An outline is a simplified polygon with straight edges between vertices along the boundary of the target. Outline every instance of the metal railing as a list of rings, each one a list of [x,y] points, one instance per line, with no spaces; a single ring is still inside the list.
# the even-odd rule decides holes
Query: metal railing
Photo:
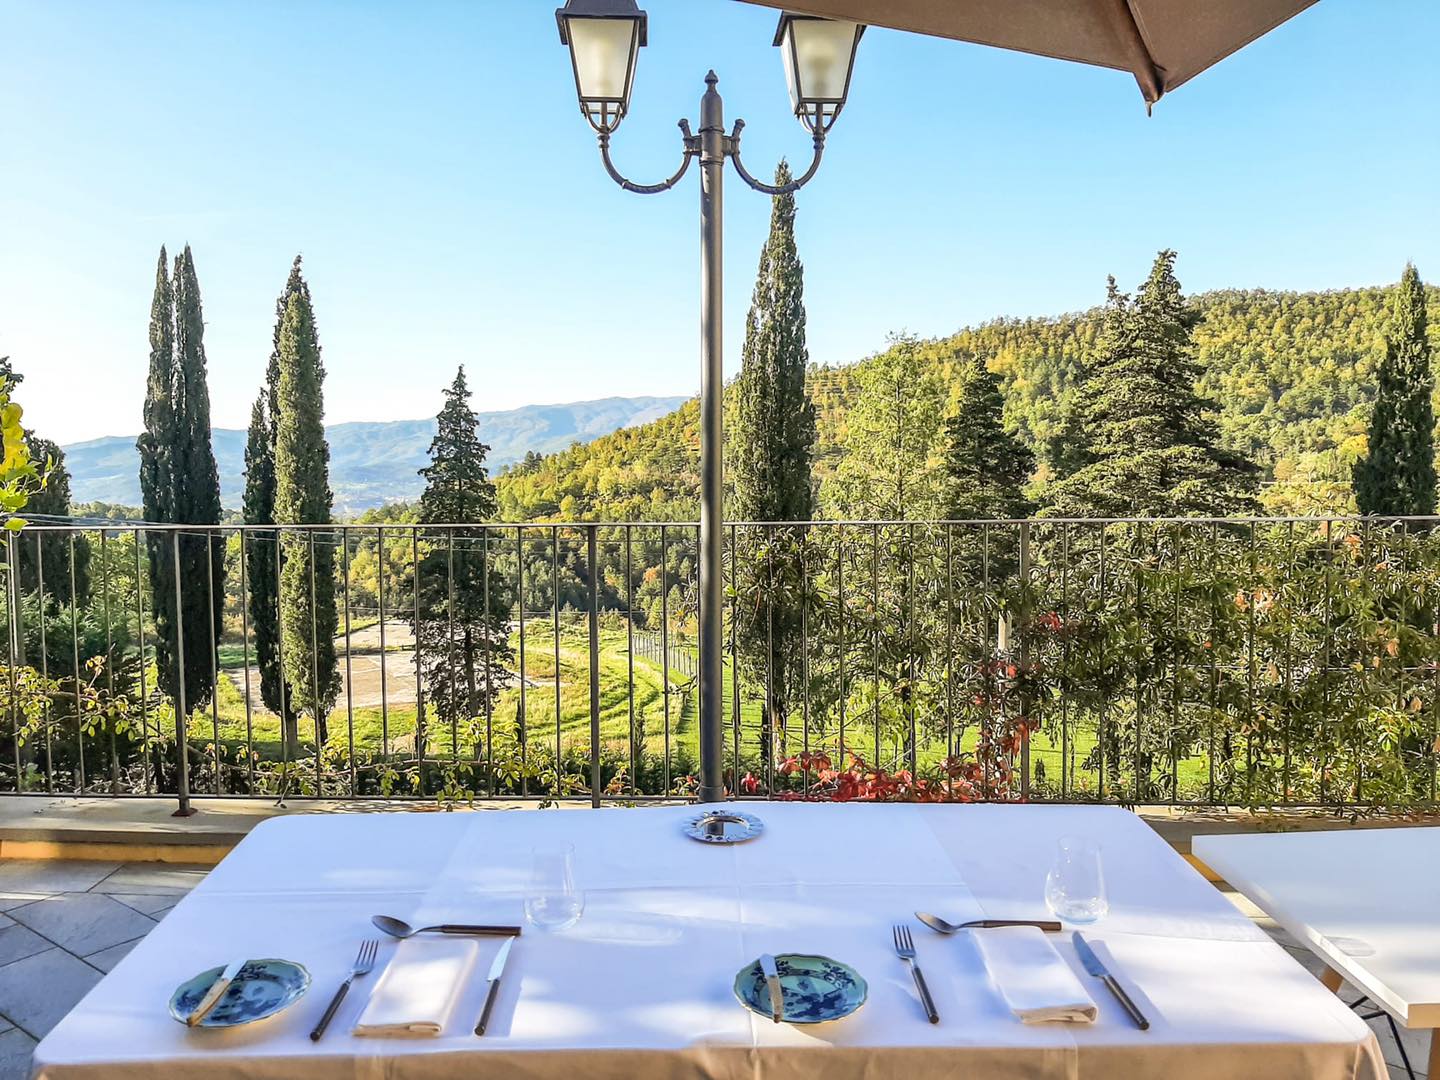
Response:
[[[736,796],[1070,800],[1137,804],[1311,806],[1356,809],[1434,804],[1440,751],[1440,519],[1036,519],[1022,521],[726,523],[725,784]],[[644,800],[688,795],[698,766],[697,525],[685,522],[283,526],[32,525],[5,538],[6,671],[0,679],[0,792],[109,796],[244,797]],[[259,589],[252,569],[272,566]]]

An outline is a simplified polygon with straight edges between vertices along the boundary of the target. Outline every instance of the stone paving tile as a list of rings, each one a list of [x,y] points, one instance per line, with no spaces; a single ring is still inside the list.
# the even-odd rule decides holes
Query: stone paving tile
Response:
[[[43,1038],[102,977],[100,971],[60,948],[53,948],[0,968],[0,1012],[33,1037]]]
[[[23,925],[12,925],[0,931],[0,965],[8,964],[43,951],[53,947],[53,943]]]
[[[169,894],[181,895],[187,892],[202,880],[209,871],[210,867],[151,863],[129,863],[117,868],[102,880],[92,886],[84,886],[96,892],[134,894]]]
[[[22,902],[65,892],[82,892],[90,889],[120,869],[120,864],[111,862],[31,860],[7,860],[0,861],[0,897],[26,897]],[[5,904],[6,910],[17,905]]]
[[[126,905],[145,915],[157,918],[172,907],[178,902],[179,896],[173,893],[135,894],[105,892],[109,897]]]
[[[68,893],[16,909],[13,916],[20,923],[77,956],[84,956],[145,935],[155,924],[152,919],[106,895],[93,893]]]
[[[38,1042],[20,1029],[10,1027],[0,1034],[0,1080],[28,1080],[33,1051]]]
[[[104,972],[108,973],[142,938],[136,938],[135,940],[124,942],[88,955],[84,957],[86,962]]]

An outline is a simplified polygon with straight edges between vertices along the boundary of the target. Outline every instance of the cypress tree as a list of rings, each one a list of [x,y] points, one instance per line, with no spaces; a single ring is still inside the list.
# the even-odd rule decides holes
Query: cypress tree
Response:
[[[453,730],[489,710],[510,682],[509,597],[501,576],[487,574],[487,561],[494,556],[483,529],[431,529],[419,566],[419,623],[415,626],[422,677],[435,717]],[[426,483],[420,501],[418,521],[426,525],[451,525],[486,521],[496,514],[496,491],[485,464],[490,447],[481,441],[462,365],[444,396],[444,404],[437,418],[437,431],[429,449],[430,464],[419,471]],[[417,728],[416,754],[425,754],[424,725]]]
[[[172,281],[174,300],[174,384],[171,398],[174,424],[171,454],[173,506],[170,521],[178,524],[219,525],[221,509],[218,473],[212,447],[202,305],[191,248],[187,245],[175,261]],[[215,690],[216,650],[223,628],[225,543],[215,530],[185,530],[180,538],[181,621],[184,641],[185,703],[190,710],[204,705]],[[173,695],[179,684],[178,670],[161,669],[161,687]],[[173,579],[160,587],[175,588]]]
[[[1076,470],[1056,484],[1051,493],[1054,510],[1076,516],[1187,515],[1217,516],[1254,511],[1258,468],[1244,456],[1219,447],[1214,404],[1195,390],[1201,373],[1192,334],[1199,315],[1186,302],[1174,273],[1175,252],[1166,249],[1158,254],[1150,275],[1133,301],[1109,281],[1103,328],[1097,344],[1097,357],[1073,399],[1077,415],[1068,426],[1079,447],[1061,457],[1072,462]]]
[[[162,245],[159,253],[149,326],[150,357],[143,413],[144,430],[137,440],[144,521],[159,523],[174,522],[176,504],[172,461],[176,439],[175,409],[174,294],[166,248]],[[148,530],[145,535],[152,608],[155,625],[155,657],[163,688],[173,691],[175,684],[175,570],[169,533]]]
[[[292,295],[302,295],[308,305],[310,293],[301,273],[301,256],[295,257],[285,286],[276,303],[276,314],[272,336],[272,350],[267,364],[265,383],[254,406],[246,446],[246,485],[243,510],[246,524],[266,525],[275,524],[275,447],[279,415],[280,339],[285,314]],[[248,606],[254,634],[262,702],[279,715],[283,703],[287,720],[293,721],[296,714],[287,694],[282,692],[282,675],[279,662],[280,623],[277,572],[279,549],[278,535],[272,530],[251,531],[247,549]]]
[[[288,300],[280,334],[277,431],[275,447],[275,521],[281,525],[330,523],[332,498],[328,478],[329,454],[323,427],[323,369],[309,291],[296,291]],[[320,530],[295,530],[283,534],[281,544],[280,625],[286,692],[296,714],[308,713],[314,721],[318,748],[326,739],[326,716],[339,692],[340,682],[334,639],[337,631],[334,575],[336,534]],[[286,721],[286,743],[293,751],[298,735],[294,721]]]
[[[262,702],[279,715],[282,702],[279,645],[278,581],[277,576],[278,540],[274,530],[255,530],[248,533],[245,551],[245,561],[248,613],[254,638]],[[262,390],[253,406],[245,450],[245,485],[243,514],[246,524],[274,525],[275,491],[275,469],[266,391]],[[286,716],[293,720],[293,711],[286,700]]]
[[[815,410],[806,389],[807,351],[802,267],[794,237],[795,197],[789,194],[774,197],[770,233],[761,253],[757,278],[747,319],[741,371],[734,390],[736,402],[728,443],[733,491],[731,516],[742,521],[807,521],[813,513],[811,462],[816,435]],[[783,161],[776,171],[776,185],[790,183],[791,173]]]
[[[976,354],[964,364],[958,387],[958,406],[945,424],[945,471],[947,483],[947,516],[955,520],[987,518],[1015,519],[1028,515],[1033,507],[1023,490],[1036,464],[1030,449],[1003,426],[1003,397],[998,376],[989,370],[984,358]]]
[[[1353,467],[1353,483],[1360,513],[1390,516],[1434,514],[1436,506],[1436,474],[1434,458],[1433,376],[1427,332],[1426,294],[1415,266],[1407,265],[1392,302],[1391,323],[1385,339],[1385,354],[1379,367],[1377,392],[1368,431],[1368,454]]]
[[[802,267],[794,237],[795,197],[786,193],[773,198],[770,232],[762,250],[748,317],[728,446],[733,487],[731,517],[743,521],[804,521],[812,518],[814,497],[811,464],[816,435],[815,411],[806,389],[807,351]],[[803,671],[800,641],[804,620],[802,560],[803,530],[767,529],[753,549],[755,558],[737,559],[738,594],[756,599],[737,608],[736,644],[739,669],[751,684],[766,687],[760,751],[768,761],[774,720],[780,720],[782,754],[785,750],[785,720],[799,695]],[[780,162],[774,182],[782,186],[792,179],[787,163]]]

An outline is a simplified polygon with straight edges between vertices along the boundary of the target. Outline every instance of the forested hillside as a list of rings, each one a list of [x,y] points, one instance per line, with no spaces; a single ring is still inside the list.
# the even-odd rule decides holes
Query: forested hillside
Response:
[[[1205,374],[1199,389],[1220,404],[1219,424],[1224,444],[1249,455],[1264,468],[1263,502],[1269,512],[1303,512],[1351,510],[1350,466],[1362,453],[1390,286],[1308,293],[1226,290],[1196,295],[1192,301],[1202,317],[1194,335]],[[693,520],[698,486],[698,413],[693,400],[666,417],[510,469],[499,478],[500,516],[505,520]],[[1039,464],[1032,488],[1041,496],[1049,479],[1047,456],[1077,375],[1089,361],[1101,321],[1099,309],[1044,318],[1004,318],[917,345],[916,357],[933,366],[954,395],[966,358],[979,353],[1002,379],[1006,419],[1035,450]],[[809,387],[817,408],[818,440],[815,470],[821,489],[821,512],[835,517],[851,514],[837,485],[830,484],[845,436],[848,401],[862,362],[840,368],[813,368]],[[1440,349],[1440,317],[1431,317],[1430,334]],[[1440,308],[1440,290],[1429,289],[1431,309]]]

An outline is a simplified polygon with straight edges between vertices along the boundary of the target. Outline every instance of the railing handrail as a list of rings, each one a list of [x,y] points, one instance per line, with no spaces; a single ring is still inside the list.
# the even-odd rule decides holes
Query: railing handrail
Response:
[[[1349,522],[1376,524],[1401,523],[1440,523],[1440,515],[1371,515],[1352,514],[1301,515],[1077,517],[1037,516],[1024,518],[822,519],[766,520],[725,520],[724,525],[745,528],[845,527],[1079,525],[1093,527],[1132,524],[1236,525],[1257,524],[1319,524]],[[497,531],[607,528],[699,528],[699,521],[505,521],[429,523],[415,522],[248,523],[212,523],[114,522],[106,521],[65,523],[28,521],[22,532],[69,532],[78,531],[147,532],[192,531],[202,532],[347,531],[483,530]]]

